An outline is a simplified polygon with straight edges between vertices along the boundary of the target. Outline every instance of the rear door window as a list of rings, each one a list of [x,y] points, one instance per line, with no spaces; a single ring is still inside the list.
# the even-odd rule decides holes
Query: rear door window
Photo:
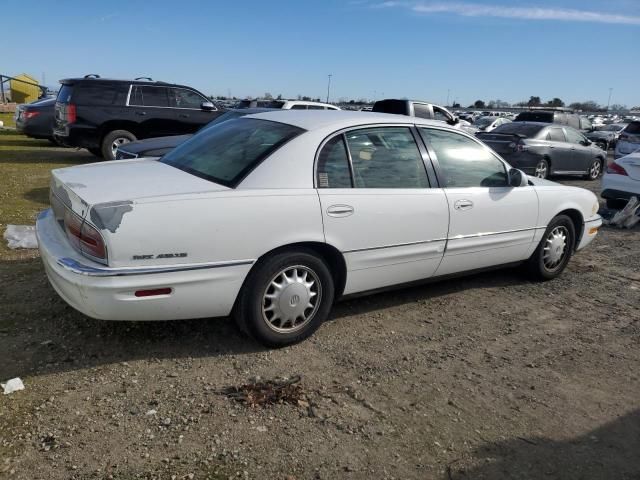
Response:
[[[582,134],[575,130],[571,128],[565,128],[565,134],[568,142],[575,144],[580,144],[586,140],[586,139]]]
[[[557,142],[566,142],[565,136],[563,130],[560,128],[551,128],[548,133],[547,136],[547,140]]]
[[[346,134],[348,146],[351,156],[355,188],[429,188],[429,183],[425,167],[420,152],[410,129],[406,127],[377,127],[357,130]]]
[[[307,105],[301,104],[295,104],[290,108],[293,110],[305,110],[307,109]]]
[[[169,107],[168,92],[168,88],[164,87],[155,87],[149,86],[133,85],[131,95],[129,101],[129,105],[136,106],[159,107]]]

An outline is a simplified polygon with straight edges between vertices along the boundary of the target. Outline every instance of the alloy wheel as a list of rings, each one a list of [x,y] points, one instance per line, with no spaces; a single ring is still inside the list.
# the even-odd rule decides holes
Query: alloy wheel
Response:
[[[119,147],[127,143],[131,143],[129,139],[125,137],[119,137],[113,140],[111,147],[114,158],[115,158],[116,152],[118,148]]]
[[[595,179],[599,177],[601,170],[602,162],[599,161],[599,160],[594,162],[591,166],[589,170],[589,175],[591,179]]]
[[[545,179],[547,176],[547,163],[543,161],[540,161],[537,165],[535,171],[535,176],[539,178]]]

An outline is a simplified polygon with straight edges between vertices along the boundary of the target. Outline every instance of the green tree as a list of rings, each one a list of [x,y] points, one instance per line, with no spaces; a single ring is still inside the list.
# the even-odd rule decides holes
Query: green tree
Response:
[[[528,106],[540,106],[541,104],[541,100],[539,96],[531,96],[528,102],[527,103]]]
[[[476,100],[473,105],[476,108],[485,108],[485,102],[481,100]]]

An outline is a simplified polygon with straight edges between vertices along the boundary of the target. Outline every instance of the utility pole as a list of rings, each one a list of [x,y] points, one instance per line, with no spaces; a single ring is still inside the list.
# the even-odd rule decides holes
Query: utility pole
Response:
[[[609,94],[607,106],[607,112],[609,109],[610,104],[613,88],[610,87],[609,90]]]
[[[446,104],[445,106],[449,107],[450,93],[450,89],[448,89],[447,92],[447,99]]]
[[[328,79],[327,94],[326,103],[329,103],[330,94],[331,80],[332,74],[328,74]]]

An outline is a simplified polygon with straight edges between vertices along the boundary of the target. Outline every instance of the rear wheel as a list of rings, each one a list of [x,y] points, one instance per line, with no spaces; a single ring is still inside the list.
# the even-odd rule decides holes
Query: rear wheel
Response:
[[[595,180],[599,177],[602,172],[603,168],[602,168],[604,163],[602,159],[595,159],[590,166],[586,178],[589,180]]]
[[[535,176],[542,179],[546,179],[548,177],[549,173],[549,164],[547,160],[545,159],[540,159],[535,169]]]
[[[313,334],[329,314],[334,298],[334,287],[332,275],[324,261],[308,249],[277,253],[267,258],[254,267],[247,278],[238,299],[234,313],[239,328],[263,344],[270,347],[280,347],[300,342]]]
[[[101,146],[101,152],[103,157],[107,160],[114,160],[115,158],[117,148],[120,146],[133,141],[136,141],[136,137],[131,132],[124,130],[116,130],[110,132],[104,136]]]
[[[559,215],[553,219],[548,226],[540,243],[533,254],[527,262],[526,266],[529,273],[532,278],[543,281],[553,279],[560,275],[568,263],[572,254],[575,243],[575,228],[571,219],[565,215]]]

